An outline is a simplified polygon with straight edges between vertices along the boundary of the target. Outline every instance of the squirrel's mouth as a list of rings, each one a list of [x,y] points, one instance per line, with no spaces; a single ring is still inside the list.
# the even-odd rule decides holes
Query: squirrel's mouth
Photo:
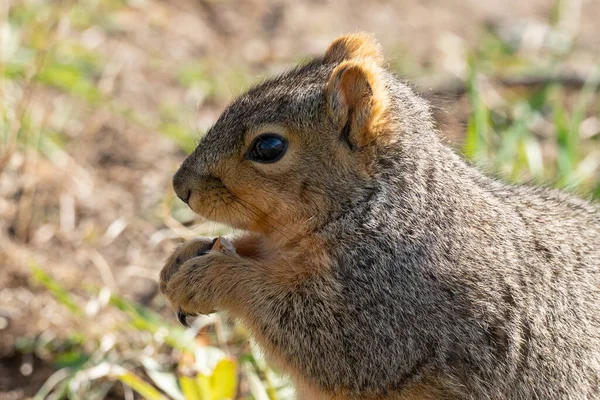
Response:
[[[228,225],[236,229],[260,233],[273,238],[281,236],[284,241],[290,240],[299,235],[291,227],[278,220],[269,212],[274,210],[264,209],[251,200],[238,195],[222,184],[217,187],[214,186],[209,189],[193,191],[189,199],[188,204],[193,211],[207,220]]]
[[[199,190],[193,190],[187,203],[194,212],[208,220],[228,225],[234,228],[265,233],[267,233],[269,225],[268,213],[250,201],[239,196],[229,189],[220,181],[218,182],[212,181]]]
[[[240,229],[247,229],[247,225],[251,222],[247,215],[239,211],[240,207],[237,203],[234,195],[223,185],[218,185],[221,187],[202,188],[204,189],[192,191],[188,201],[188,205],[194,212],[207,220],[225,224]]]

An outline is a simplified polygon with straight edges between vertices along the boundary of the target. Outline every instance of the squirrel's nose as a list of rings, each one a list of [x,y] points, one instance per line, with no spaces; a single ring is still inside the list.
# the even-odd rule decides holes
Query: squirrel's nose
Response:
[[[175,174],[173,178],[173,187],[177,196],[184,202],[187,204],[191,196],[194,179],[193,174],[189,170],[183,164]]]

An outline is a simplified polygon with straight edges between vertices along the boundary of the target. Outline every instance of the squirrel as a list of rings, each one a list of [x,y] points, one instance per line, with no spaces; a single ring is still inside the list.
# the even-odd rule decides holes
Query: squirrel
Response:
[[[222,310],[245,324],[272,364],[291,377],[300,399],[600,399],[600,208],[595,204],[554,189],[510,185],[483,174],[441,141],[428,103],[388,69],[380,44],[368,33],[353,33],[334,40],[324,54],[248,90],[229,105],[172,178],[174,191],[192,210],[209,220],[225,223],[245,233],[230,237],[231,246],[213,249],[214,240],[199,238],[183,244],[171,255],[160,274],[160,288],[185,322],[185,316]]]

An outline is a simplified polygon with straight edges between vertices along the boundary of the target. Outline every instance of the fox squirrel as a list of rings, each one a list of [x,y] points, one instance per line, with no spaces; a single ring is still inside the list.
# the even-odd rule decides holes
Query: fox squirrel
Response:
[[[173,183],[176,194],[201,216],[244,230],[245,234],[231,238],[231,246],[214,246],[214,241],[200,238],[184,244],[169,258],[160,276],[160,286],[184,322],[186,315],[224,310],[247,325],[269,358],[293,379],[301,399],[600,399],[600,211],[597,206],[555,190],[507,185],[484,175],[464,161],[438,139],[428,103],[386,69],[381,47],[370,35],[359,33],[337,38],[320,57],[248,90],[230,105],[175,174]]]

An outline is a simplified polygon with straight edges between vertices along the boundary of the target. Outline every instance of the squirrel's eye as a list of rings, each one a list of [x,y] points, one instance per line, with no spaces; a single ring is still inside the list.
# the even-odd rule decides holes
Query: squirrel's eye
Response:
[[[259,136],[255,138],[246,154],[246,158],[252,161],[263,163],[273,163],[281,159],[287,150],[288,144],[284,138],[276,134],[268,133]]]

